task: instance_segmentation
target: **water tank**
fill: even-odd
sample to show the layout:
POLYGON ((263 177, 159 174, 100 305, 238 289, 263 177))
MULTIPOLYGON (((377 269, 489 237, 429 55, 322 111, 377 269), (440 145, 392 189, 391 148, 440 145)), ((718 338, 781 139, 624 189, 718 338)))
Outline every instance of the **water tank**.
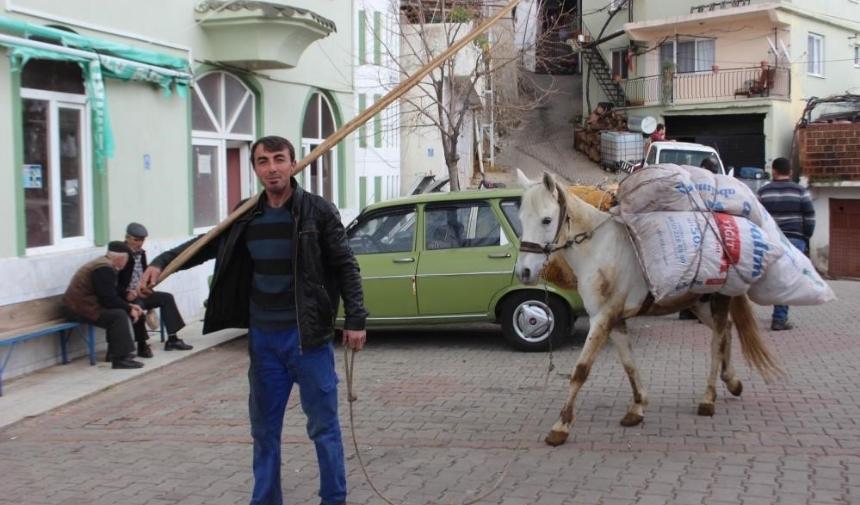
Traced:
POLYGON ((628 114, 628 130, 642 133, 648 135, 652 134, 656 130, 657 120, 652 116, 644 115, 628 114))

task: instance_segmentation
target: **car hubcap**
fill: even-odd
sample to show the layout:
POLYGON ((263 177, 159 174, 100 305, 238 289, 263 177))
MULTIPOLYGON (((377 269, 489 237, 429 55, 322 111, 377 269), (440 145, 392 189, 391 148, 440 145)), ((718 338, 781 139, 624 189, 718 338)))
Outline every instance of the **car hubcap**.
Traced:
POLYGON ((542 302, 534 300, 530 300, 519 305, 514 313, 514 329, 518 336, 524 340, 530 342, 539 342, 545 340, 551 333, 554 327, 554 322, 552 312, 548 306, 542 302))

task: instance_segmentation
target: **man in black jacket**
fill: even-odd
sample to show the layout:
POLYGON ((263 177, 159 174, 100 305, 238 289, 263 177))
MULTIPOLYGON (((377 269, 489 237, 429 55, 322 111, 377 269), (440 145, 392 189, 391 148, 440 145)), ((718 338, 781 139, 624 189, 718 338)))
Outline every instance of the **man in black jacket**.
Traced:
MULTIPOLYGON (((338 505, 346 502, 346 479, 342 440, 337 411, 337 385, 332 342, 339 298, 343 299, 345 311, 343 344, 359 351, 367 340, 364 329, 367 313, 364 307, 359 267, 347 243, 345 232, 336 208, 321 197, 304 191, 291 176, 295 163, 295 152, 291 142, 281 137, 270 136, 259 139, 251 147, 251 163, 264 191, 255 207, 240 217, 215 240, 207 244, 182 267, 189 268, 214 258, 216 262, 204 322, 204 334, 225 328, 249 328, 250 382, 249 412, 254 443, 253 468, 255 481, 251 505, 280 505, 281 434, 285 410, 293 384, 299 384, 302 407, 308 418, 307 433, 315 444, 320 471, 320 495, 322 505, 338 505)), ((142 277, 143 286, 154 286, 162 269, 199 237, 156 257, 142 277)))
MULTIPOLYGON (((149 290, 145 287, 141 289, 141 277, 147 266, 146 251, 142 248, 148 234, 147 229, 140 223, 132 222, 127 227, 125 241, 131 252, 130 259, 124 268, 119 272, 118 285, 118 293, 129 302, 136 304, 146 311, 160 308, 168 336, 164 346, 165 351, 182 350, 190 350, 194 347, 188 344, 177 336, 177 332, 183 328, 185 324, 173 297, 170 293, 149 290)), ((153 354, 151 349, 147 342, 148 337, 145 318, 141 318, 134 324, 135 338, 137 345, 137 355, 142 358, 152 358, 153 354)))

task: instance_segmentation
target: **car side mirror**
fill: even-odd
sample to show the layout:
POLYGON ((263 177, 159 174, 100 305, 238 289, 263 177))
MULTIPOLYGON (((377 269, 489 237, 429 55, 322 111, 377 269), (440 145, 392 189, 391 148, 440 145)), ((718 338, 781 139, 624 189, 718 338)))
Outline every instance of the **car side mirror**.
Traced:
POLYGON ((734 167, 732 166, 728 166, 727 176, 732 177, 734 176, 734 167))

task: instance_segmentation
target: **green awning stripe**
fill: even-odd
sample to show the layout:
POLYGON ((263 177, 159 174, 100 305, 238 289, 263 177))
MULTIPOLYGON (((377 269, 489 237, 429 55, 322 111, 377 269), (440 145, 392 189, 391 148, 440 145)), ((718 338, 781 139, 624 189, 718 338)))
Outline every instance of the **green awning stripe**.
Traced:
POLYGON ((128 81, 134 80, 158 84, 167 96, 175 89, 178 95, 185 97, 193 77, 190 72, 187 61, 174 57, 102 40, 88 38, 62 30, 34 25, 0 16, 0 30, 10 32, 23 37, 35 36, 60 43, 65 47, 55 49, 40 41, 3 36, 0 45, 8 48, 12 72, 19 72, 31 58, 77 62, 81 67, 90 104, 94 163, 98 172, 104 172, 107 160, 114 155, 114 143, 106 101, 104 77, 128 81))
POLYGON ((0 16, 0 30, 25 37, 35 36, 61 43, 64 46, 102 54, 106 54, 133 61, 190 73, 189 63, 185 59, 156 52, 143 50, 130 46, 105 40, 87 37, 60 29, 36 25, 22 21, 0 16))
POLYGON ((114 155, 114 141, 109 119, 101 67, 98 60, 89 59, 85 57, 48 50, 15 45, 5 41, 1 43, 9 48, 9 57, 11 61, 11 72, 20 72, 29 59, 33 58, 51 60, 69 61, 78 63, 82 68, 86 89, 90 104, 94 162, 98 171, 103 172, 106 165, 106 159, 114 155))

